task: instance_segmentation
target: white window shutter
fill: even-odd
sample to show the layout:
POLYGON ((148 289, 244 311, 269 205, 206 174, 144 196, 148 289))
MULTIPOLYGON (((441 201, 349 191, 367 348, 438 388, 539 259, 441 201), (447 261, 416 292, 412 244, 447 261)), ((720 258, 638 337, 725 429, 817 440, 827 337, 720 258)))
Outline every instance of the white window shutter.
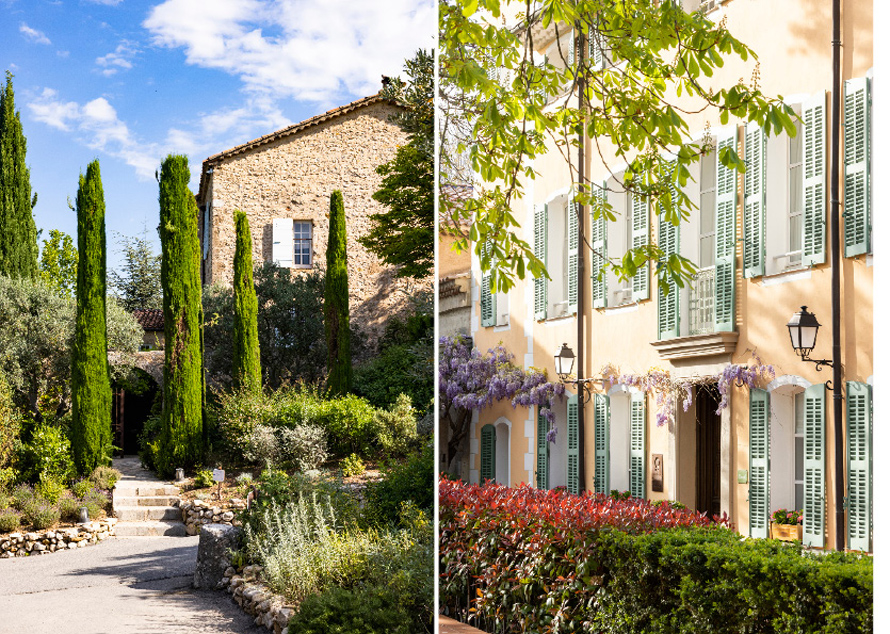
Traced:
POLYGON ((646 394, 642 392, 631 393, 630 445, 630 491, 633 498, 646 499, 646 425, 647 421, 646 408, 646 394))
MULTIPOLYGON (((547 266, 548 212, 548 205, 535 205, 534 214, 534 232, 533 249, 535 257, 542 261, 545 267, 547 266)), ((534 311, 536 320, 542 320, 547 318, 547 288, 548 280, 544 275, 534 279, 534 311)))
POLYGON ((803 137, 804 159, 803 190, 804 203, 802 229, 802 247, 801 262, 805 265, 823 264, 825 260, 826 162, 825 106, 826 96, 824 91, 803 104, 803 137))
POLYGON ((866 77, 845 81, 844 96, 844 238, 845 257, 849 257, 870 252, 871 210, 870 150, 871 130, 871 98, 869 81, 866 77))
POLYGON ((816 384, 806 388, 804 395, 804 497, 803 520, 803 544, 807 546, 824 547, 825 535, 825 396, 826 389, 825 384, 816 384))
POLYGON ((768 538, 770 525, 770 444, 769 393, 763 389, 751 388, 749 396, 749 487, 748 491, 749 511, 749 529, 751 538, 768 538))
POLYGON ((278 218, 272 220, 272 261, 280 267, 293 267, 294 249, 293 224, 293 219, 287 218, 278 218))
POLYGON ((609 476, 610 472, 609 454, 610 440, 609 436, 610 420, 609 396, 601 394, 594 394, 594 430, 595 452, 594 479, 594 489, 596 493, 609 494, 610 490, 609 476))
MULTIPOLYGON (((723 165, 718 159, 717 166, 715 264, 715 330, 719 332, 733 332, 735 328, 735 284, 737 171, 723 165)), ((718 152, 730 148, 735 149, 737 141, 737 130, 734 126, 729 133, 720 135, 717 140, 718 152)))
MULTIPOLYGON (((648 199, 632 195, 632 245, 635 249, 649 244, 649 206, 648 199)), ((650 261, 648 261, 641 265, 632 279, 632 301, 641 301, 649 298, 650 261)))
POLYGON ((872 388, 868 384, 860 382, 847 382, 846 410, 847 414, 847 471, 848 475, 847 488, 847 548, 852 550, 871 551, 872 519, 872 388))
MULTIPOLYGON (((481 327, 487 327, 495 326, 497 319, 496 293, 492 291, 492 269, 484 270, 481 275, 480 298, 481 327)), ((491 243, 487 241, 482 244, 482 250, 484 255, 491 255, 491 243)))
POLYGON ((567 258, 566 262, 567 268, 566 274, 567 278, 568 302, 568 314, 572 315, 578 313, 578 269, 579 247, 578 226, 579 216, 578 205, 575 201, 570 201, 567 208, 567 220, 566 224, 567 230, 567 258))
MULTIPOLYGON (((592 287, 592 304, 594 308, 603 308, 607 306, 607 289, 608 271, 604 269, 608 255, 608 226, 605 214, 601 213, 599 217, 594 217, 594 209, 591 207, 591 244, 593 252, 591 269, 592 287)), ((607 181, 603 181, 601 190, 596 193, 602 205, 606 204, 607 181)))
POLYGON ((745 133, 745 201, 743 214, 744 266, 744 276, 748 278, 763 275, 765 271, 765 240, 764 231, 766 172, 766 138, 761 128, 755 124, 747 123, 745 133))
MULTIPOLYGON (((658 339, 663 340, 679 336, 679 290, 674 280, 669 280, 669 290, 667 294, 662 293, 660 287, 657 292, 658 316, 658 339)), ((680 253, 679 243, 680 235, 679 227, 667 220, 666 211, 662 206, 659 218, 659 233, 658 237, 659 245, 664 254, 660 264, 667 267, 669 255, 680 253)), ((676 205, 678 196, 675 188, 672 193, 672 203, 676 205)), ((671 161, 671 172, 677 163, 671 161)))

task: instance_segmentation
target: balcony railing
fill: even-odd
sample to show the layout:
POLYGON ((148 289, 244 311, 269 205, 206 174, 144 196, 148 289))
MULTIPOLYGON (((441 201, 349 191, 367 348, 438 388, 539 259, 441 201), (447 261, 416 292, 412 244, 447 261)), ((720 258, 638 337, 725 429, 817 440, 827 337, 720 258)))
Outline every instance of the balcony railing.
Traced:
POLYGON ((689 335, 709 334, 715 331, 715 287, 714 268, 709 268, 698 272, 691 281, 689 292, 689 335))

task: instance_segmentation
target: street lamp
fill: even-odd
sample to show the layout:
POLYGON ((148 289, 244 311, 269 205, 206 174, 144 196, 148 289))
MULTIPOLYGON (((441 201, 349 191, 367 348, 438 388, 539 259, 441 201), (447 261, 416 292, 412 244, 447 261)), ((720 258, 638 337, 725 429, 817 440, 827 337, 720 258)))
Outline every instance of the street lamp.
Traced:
POLYGON ((571 348, 564 342, 560 348, 554 356, 554 362, 557 375, 564 384, 568 376, 572 374, 575 359, 575 355, 571 348))
POLYGON ((806 306, 802 306, 800 311, 793 315, 787 326, 793 349, 804 361, 815 363, 817 371, 821 371, 823 365, 833 367, 833 360, 821 359, 817 360, 808 358, 810 354, 815 347, 818 331, 821 325, 813 313, 808 312, 806 306))

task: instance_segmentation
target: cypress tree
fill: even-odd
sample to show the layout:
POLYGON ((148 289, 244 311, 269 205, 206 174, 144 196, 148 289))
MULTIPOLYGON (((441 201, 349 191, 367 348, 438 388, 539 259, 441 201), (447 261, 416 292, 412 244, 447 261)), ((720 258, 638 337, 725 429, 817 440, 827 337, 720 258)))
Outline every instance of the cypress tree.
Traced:
POLYGON ((98 159, 88 165, 86 176, 81 174, 76 198, 78 257, 76 292, 77 307, 74 345, 72 351, 72 411, 71 438, 75 465, 80 475, 88 475, 99 465, 107 464, 111 454, 111 392, 107 351, 105 206, 98 159))
POLYGON ((162 163, 160 175, 160 233, 162 248, 161 277, 165 335, 165 354, 162 423, 156 466, 161 474, 170 475, 175 468, 193 466, 201 459, 203 440, 203 348, 202 333, 203 317, 200 272, 200 251, 197 228, 198 209, 194 197, 187 187, 190 177, 187 157, 170 155, 162 163))
POLYGON ((11 277, 26 278, 36 278, 38 252, 36 228, 31 210, 36 202, 36 194, 32 200, 29 172, 25 162, 26 144, 19 115, 15 110, 12 74, 7 70, 5 88, 0 94, 0 228, 0 274, 11 277))
POLYGON ((350 349, 349 299, 346 246, 346 225, 342 193, 337 189, 331 196, 330 203, 328 244, 326 253, 327 263, 324 294, 325 331, 328 350, 328 387, 331 395, 343 395, 350 391, 352 384, 352 369, 350 349))
POLYGON ((258 302, 253 280, 252 240, 247 216, 242 210, 236 210, 234 216, 236 231, 236 247, 234 261, 234 304, 233 379, 236 387, 256 393, 261 390, 262 384, 258 330, 258 302))

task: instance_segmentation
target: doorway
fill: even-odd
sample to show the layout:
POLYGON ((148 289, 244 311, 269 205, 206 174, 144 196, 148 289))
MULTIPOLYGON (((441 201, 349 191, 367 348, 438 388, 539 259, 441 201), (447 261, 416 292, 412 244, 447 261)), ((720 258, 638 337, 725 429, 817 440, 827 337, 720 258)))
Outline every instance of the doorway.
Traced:
POLYGON ((720 477, 721 473, 720 454, 720 418, 716 413, 719 402, 716 393, 716 385, 696 387, 696 510, 707 514, 709 517, 720 514, 720 477))
POLYGON ((133 378, 125 382, 118 383, 113 386, 112 415, 113 441, 116 456, 127 455, 136 455, 139 450, 139 437, 146 421, 149 417, 159 391, 159 386, 151 375, 138 368, 133 368, 133 378))

